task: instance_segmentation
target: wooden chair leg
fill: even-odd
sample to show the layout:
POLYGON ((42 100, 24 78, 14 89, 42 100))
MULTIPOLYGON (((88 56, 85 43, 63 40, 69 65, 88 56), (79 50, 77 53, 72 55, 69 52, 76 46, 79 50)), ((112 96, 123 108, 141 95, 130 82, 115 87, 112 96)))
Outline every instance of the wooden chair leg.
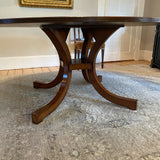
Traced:
POLYGON ((102 55, 101 67, 102 68, 104 68, 104 49, 101 49, 101 55, 102 53, 101 57, 102 55))
POLYGON ((74 57, 76 60, 77 51, 75 48, 74 53, 74 57))
POLYGON ((78 50, 77 59, 81 58, 80 57, 80 50, 78 50))

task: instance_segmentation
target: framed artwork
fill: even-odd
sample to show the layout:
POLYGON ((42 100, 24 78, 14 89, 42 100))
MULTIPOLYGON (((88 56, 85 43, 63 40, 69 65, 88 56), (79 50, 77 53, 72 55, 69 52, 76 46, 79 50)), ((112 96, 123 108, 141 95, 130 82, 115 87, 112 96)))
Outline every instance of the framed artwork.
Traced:
POLYGON ((52 8, 71 8, 69 9, 73 8, 73 0, 19 0, 20 6, 36 7, 42 7, 49 8, 47 7, 52 8))

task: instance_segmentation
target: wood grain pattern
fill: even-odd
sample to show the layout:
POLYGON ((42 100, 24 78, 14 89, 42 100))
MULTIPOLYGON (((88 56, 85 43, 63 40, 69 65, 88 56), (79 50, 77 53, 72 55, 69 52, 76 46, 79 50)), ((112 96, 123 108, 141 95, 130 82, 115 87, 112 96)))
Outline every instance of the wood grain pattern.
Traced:
POLYGON ((95 28, 99 27, 111 25, 115 24, 116 25, 122 25, 133 26, 137 25, 141 26, 146 25, 155 25, 159 23, 160 23, 160 18, 156 18, 138 17, 113 17, 105 16, 99 17, 101 16, 97 17, 41 17, 23 18, 18 18, 4 19, 0 19, 0 26, 5 27, 39 27, 45 24, 50 25, 52 25, 52 27, 59 27, 64 28, 64 26, 67 27, 97 27, 95 28))
POLYGON ((60 62, 63 62, 63 66, 61 66, 58 74, 55 80, 54 80, 50 83, 47 84, 38 82, 34 82, 34 87, 37 88, 48 88, 53 87, 57 84, 61 82, 61 85, 55 97, 46 105, 37 110, 32 113, 32 122, 36 124, 40 123, 43 119, 51 113, 57 108, 64 98, 66 94, 69 87, 70 82, 71 78, 71 73, 72 73, 68 68, 68 64, 71 63, 71 57, 69 51, 69 50, 65 41, 66 41, 68 33, 69 33, 69 29, 54 29, 50 27, 45 26, 45 27, 41 29, 43 30, 52 42, 56 48, 60 59, 60 62))
POLYGON ((89 53, 88 60, 89 63, 90 61, 93 65, 93 67, 92 68, 87 70, 87 72, 89 79, 90 82, 94 87, 98 93, 106 99, 114 103, 125 106, 133 110, 136 110, 137 105, 137 101, 136 99, 132 99, 119 96, 116 95, 110 92, 105 88, 103 86, 99 80, 97 75, 96 73, 95 64, 97 55, 99 50, 101 46, 115 31, 121 27, 123 26, 115 26, 117 27, 113 26, 113 28, 107 28, 109 29, 104 28, 100 30, 98 29, 89 28, 87 30, 83 31, 88 33, 88 35, 92 35, 95 39, 96 41, 91 50, 89 53))

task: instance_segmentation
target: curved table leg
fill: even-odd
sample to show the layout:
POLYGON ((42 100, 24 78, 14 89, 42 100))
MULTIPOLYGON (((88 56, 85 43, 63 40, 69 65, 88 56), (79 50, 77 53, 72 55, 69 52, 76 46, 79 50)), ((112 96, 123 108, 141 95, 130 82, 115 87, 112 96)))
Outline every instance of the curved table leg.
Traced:
POLYGON ((63 77, 63 67, 60 66, 58 74, 54 80, 49 83, 44 83, 36 81, 33 82, 33 87, 36 88, 45 88, 43 89, 51 88, 57 85, 62 81, 63 77))
MULTIPOLYGON (((86 29, 82 29, 83 35, 83 36, 85 39, 83 44, 81 56, 81 60, 83 63, 87 63, 88 53, 91 43, 92 37, 90 34, 89 35, 87 31, 86 33, 86 29)), ((87 69, 83 69, 82 72, 82 74, 85 80, 89 83, 90 83, 87 69)))
MULTIPOLYGON (((90 34, 88 34, 88 30, 84 28, 82 30, 84 38, 85 38, 83 45, 82 51, 81 60, 83 63, 87 63, 88 55, 88 54, 90 47, 92 39, 92 35, 90 34)), ((89 80, 88 69, 83 69, 82 72, 82 74, 85 80, 89 83, 91 82, 89 80)), ((102 76, 100 75, 98 75, 98 78, 101 83, 102 80, 102 76)))
POLYGON ((136 110, 137 102, 137 100, 135 99, 127 98, 116 95, 110 92, 106 89, 104 87, 99 81, 97 78, 96 74, 95 69, 91 69, 93 70, 88 70, 88 73, 90 77, 90 81, 96 90, 101 96, 110 101, 116 104, 117 104, 128 107, 129 108, 133 110, 136 110))
POLYGON ((118 29, 118 26, 117 28, 101 29, 102 30, 94 29, 87 30, 92 34, 96 41, 92 48, 90 53, 89 56, 88 61, 93 64, 93 65, 92 69, 88 69, 88 71, 89 79, 92 84, 98 93, 106 99, 112 102, 120 105, 125 106, 133 110, 136 110, 137 105, 137 101, 136 99, 132 99, 119 96, 114 94, 110 92, 106 89, 104 87, 99 81, 97 77, 96 72, 95 65, 96 57, 101 46, 108 38, 108 37, 118 29))
POLYGON ((57 108, 64 98, 66 94, 69 87, 70 82, 71 78, 71 71, 65 70, 67 71, 64 71, 63 75, 63 79, 60 87, 59 90, 54 98, 46 105, 32 113, 32 122, 36 124, 40 123, 43 119, 51 113, 57 108))
POLYGON ((69 28, 62 28, 56 29, 52 27, 54 26, 48 25, 44 25, 46 26, 42 26, 42 30, 45 32, 52 42, 56 48, 60 59, 60 64, 61 64, 59 73, 56 79, 50 83, 48 84, 35 83, 35 88, 36 87, 40 87, 44 88, 48 87, 53 86, 58 83, 62 80, 61 86, 60 87, 55 97, 46 105, 32 113, 32 122, 36 124, 40 123, 43 119, 56 109, 60 103, 61 103, 65 96, 69 87, 70 82, 71 78, 71 72, 73 72, 69 70, 69 65, 67 65, 71 63, 71 58, 70 53, 68 47, 66 43, 66 39, 69 32, 69 28), (40 86, 36 86, 37 85, 42 85, 40 86))

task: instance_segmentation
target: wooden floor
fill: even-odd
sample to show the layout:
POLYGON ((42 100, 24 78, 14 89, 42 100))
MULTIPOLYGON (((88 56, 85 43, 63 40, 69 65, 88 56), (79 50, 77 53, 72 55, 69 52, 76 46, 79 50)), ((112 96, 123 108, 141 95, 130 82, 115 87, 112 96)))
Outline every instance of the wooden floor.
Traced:
POLYGON ((11 75, 16 75, 14 76, 18 75, 22 75, 33 74, 46 72, 50 72, 57 71, 59 67, 42 67, 40 68, 34 68, 20 69, 5 70, 1 70, 0 73, 0 75, 6 75, 10 76, 11 75))
MULTIPOLYGON (((15 76, 22 75, 33 74, 47 72, 59 71, 58 70, 59 67, 40 67, 42 68, 37 68, 21 69, 5 70, 1 70, 0 72, 0 76, 5 75, 12 76, 10 75, 15 76)), ((126 65, 141 64, 150 65, 150 62, 146 61, 123 61, 121 62, 108 62, 104 64, 104 69, 110 67, 112 67, 116 65, 116 66, 120 65, 121 66, 123 65, 128 66, 126 65)), ((97 65, 98 67, 100 66, 98 65, 97 65)))

